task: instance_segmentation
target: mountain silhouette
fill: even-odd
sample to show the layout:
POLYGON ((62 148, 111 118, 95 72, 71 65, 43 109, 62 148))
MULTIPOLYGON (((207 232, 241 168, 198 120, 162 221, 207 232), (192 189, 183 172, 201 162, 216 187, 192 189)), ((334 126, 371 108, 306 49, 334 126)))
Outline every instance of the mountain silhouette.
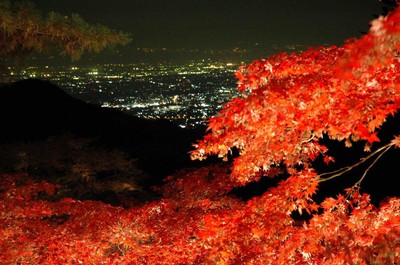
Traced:
POLYGON ((0 122, 1 126, 0 139, 0 144, 8 143, 21 140, 26 142, 44 140, 51 136, 55 136, 67 132, 77 137, 86 138, 96 138, 98 143, 109 149, 117 148, 138 159, 139 166, 147 173, 152 176, 155 182, 176 170, 193 164, 188 153, 192 149, 192 144, 202 137, 204 129, 202 128, 195 130, 184 129, 166 120, 144 120, 114 109, 104 108, 97 105, 85 102, 70 95, 57 86, 48 81, 37 79, 27 79, 8 84, 0 85, 0 122))

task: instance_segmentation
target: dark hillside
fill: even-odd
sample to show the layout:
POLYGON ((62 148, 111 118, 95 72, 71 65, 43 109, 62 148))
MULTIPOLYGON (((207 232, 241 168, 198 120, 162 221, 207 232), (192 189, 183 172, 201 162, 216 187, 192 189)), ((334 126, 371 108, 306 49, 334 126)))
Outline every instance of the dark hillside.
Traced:
POLYGON ((29 141, 44 140, 49 137, 68 132, 77 137, 96 138, 99 144, 110 149, 117 148, 139 159, 140 167, 157 180, 179 168, 193 164, 190 160, 188 153, 192 148, 191 144, 201 137, 203 129, 197 130, 185 130, 167 121, 160 120, 154 121, 140 119, 123 113, 117 110, 105 108, 92 104, 86 103, 69 95, 60 88, 49 82, 36 79, 28 79, 5 85, 0 86, 0 122, 1 126, 0 139, 0 144, 16 141, 29 141))

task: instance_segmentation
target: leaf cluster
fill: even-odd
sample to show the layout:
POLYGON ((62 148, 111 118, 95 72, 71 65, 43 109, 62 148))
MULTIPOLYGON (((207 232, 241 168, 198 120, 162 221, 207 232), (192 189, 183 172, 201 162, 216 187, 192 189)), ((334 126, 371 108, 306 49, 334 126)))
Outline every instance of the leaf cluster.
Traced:
POLYGON ((353 192, 351 197, 341 195, 336 198, 328 198, 320 206, 323 211, 307 222, 296 222, 285 212, 293 205, 285 192, 289 189, 295 195, 300 186, 292 190, 293 179, 283 185, 245 203, 226 195, 216 196, 207 183, 218 183, 218 177, 226 174, 226 168, 217 166, 193 171, 181 171, 170 179, 165 198, 128 210, 92 201, 79 201, 67 198, 54 202, 41 200, 40 192, 51 196, 59 188, 45 182, 37 183, 26 178, 26 175, 2 174, 0 178, 0 230, 2 234, 0 241, 0 257, 5 264, 27 263, 32 264, 44 263, 55 264, 81 263, 95 264, 99 263, 114 264, 269 264, 394 264, 399 262, 400 244, 399 216, 400 204, 399 199, 390 199, 378 210, 370 205, 368 196, 353 192), (200 195, 199 190, 206 187, 212 192, 200 195), (214 172, 216 178, 210 177, 210 172, 214 172), (194 194, 199 194, 196 198, 190 197, 194 194))
POLYGON ((278 54, 262 60, 257 60, 237 71, 238 89, 244 94, 226 104, 222 111, 209 121, 209 134, 199 141, 191 155, 193 159, 203 159, 210 155, 229 156, 233 149, 238 149, 241 153, 234 161, 232 178, 242 185, 257 179, 262 175, 275 175, 275 168, 284 166, 290 174, 309 169, 312 161, 321 156, 328 162, 335 159, 326 155, 328 149, 320 141, 325 135, 335 140, 342 141, 350 147, 354 141, 362 140, 366 142, 366 150, 370 149, 371 145, 379 141, 377 131, 389 115, 393 115, 400 106, 400 91, 399 80, 400 62, 396 56, 400 46, 400 12, 395 12, 385 18, 378 18, 372 22, 371 32, 358 40, 351 41, 340 47, 322 47, 297 54, 278 54))

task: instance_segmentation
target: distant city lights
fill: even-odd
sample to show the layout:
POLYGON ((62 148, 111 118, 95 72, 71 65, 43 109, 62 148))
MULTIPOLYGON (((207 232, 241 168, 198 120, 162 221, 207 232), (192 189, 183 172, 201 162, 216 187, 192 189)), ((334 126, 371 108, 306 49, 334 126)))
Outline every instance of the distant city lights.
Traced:
POLYGON ((20 69, 9 67, 9 71, 14 79, 39 78, 50 81, 59 86, 68 93, 85 101, 107 108, 115 108, 138 117, 148 119, 167 119, 183 128, 192 128, 206 124, 207 120, 218 112, 227 101, 240 95, 236 89, 236 80, 233 73, 238 69, 239 65, 232 63, 225 63, 203 60, 184 65, 166 64, 151 65, 147 64, 131 64, 127 65, 119 64, 106 64, 93 67, 80 67, 76 66, 62 67, 49 66, 39 67, 29 67, 20 69))

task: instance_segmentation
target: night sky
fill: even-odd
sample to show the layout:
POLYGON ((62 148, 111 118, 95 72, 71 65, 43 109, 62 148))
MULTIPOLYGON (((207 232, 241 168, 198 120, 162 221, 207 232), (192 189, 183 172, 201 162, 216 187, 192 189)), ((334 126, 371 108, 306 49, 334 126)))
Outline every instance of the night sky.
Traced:
POLYGON ((132 34, 133 42, 129 45, 128 49, 148 47, 175 49, 179 48, 216 49, 231 49, 235 47, 250 49, 256 46, 269 48, 273 45, 290 45, 297 44, 309 46, 329 45, 333 44, 340 45, 348 38, 360 36, 360 32, 368 30, 369 24, 376 14, 381 14, 383 4, 377 0, 112 0, 32 0, 44 13, 53 10, 66 15, 73 13, 78 13, 89 23, 106 25, 111 28, 123 31, 132 34))

